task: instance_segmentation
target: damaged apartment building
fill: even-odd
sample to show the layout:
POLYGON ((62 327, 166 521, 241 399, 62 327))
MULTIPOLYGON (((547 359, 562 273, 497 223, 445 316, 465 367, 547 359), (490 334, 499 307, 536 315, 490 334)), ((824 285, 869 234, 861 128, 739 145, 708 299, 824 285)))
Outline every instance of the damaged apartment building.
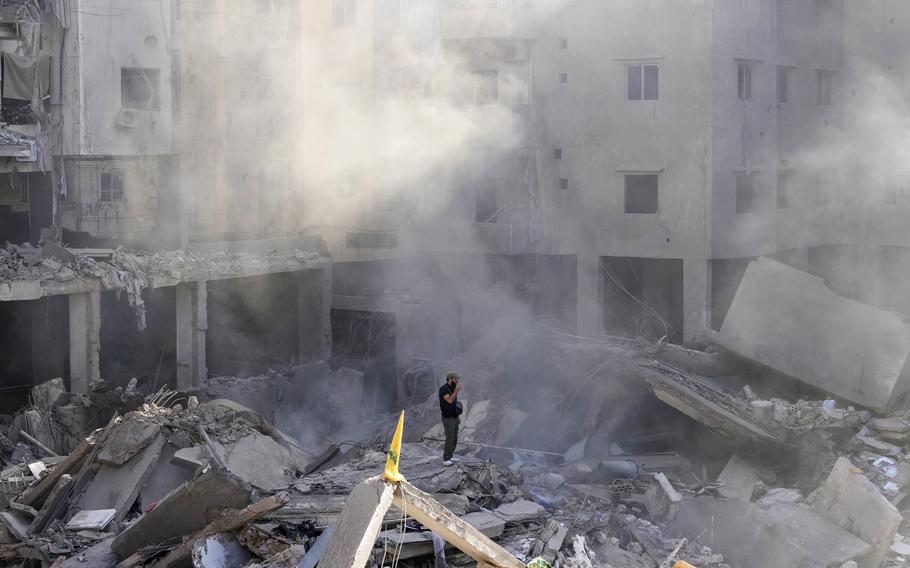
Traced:
POLYGON ((910 241, 904 225, 910 194, 900 159, 882 160, 874 144, 863 145, 855 164, 840 158, 868 126, 861 111, 883 82, 906 88, 907 6, 892 0, 858 4, 837 0, 775 0, 689 3, 515 0, 356 0, 233 2, 228 0, 56 1, 9 1, 4 5, 4 118, 0 189, 0 241, 26 246, 7 250, 0 288, 0 341, 19 356, 1 362, 10 392, 25 392, 30 383, 59 375, 83 389, 99 376, 116 385, 136 376, 151 384, 197 385, 209 374, 253 374, 273 364, 325 359, 362 370, 389 406, 404 394, 399 373, 429 360, 447 360, 478 339, 496 318, 513 309, 553 318, 578 332, 694 342, 719 329, 749 262, 766 255, 817 276, 839 295, 907 314, 910 300, 898 282, 910 269, 910 241), (337 125, 318 97, 327 94, 336 107, 363 112, 429 101, 478 112, 508 126, 509 136, 471 139, 450 156, 429 156, 434 169, 409 178, 394 175, 398 163, 376 163, 400 132, 377 130, 367 139, 332 138, 337 125), (337 216, 328 198, 357 204, 353 213, 337 216), (442 207, 420 208, 442 193, 449 197, 442 207), (345 158, 334 170, 325 166, 332 152, 345 158), (64 243, 78 259, 52 247, 64 243), (857 179, 871 165, 876 176, 857 179))
MULTIPOLYGON (((348 228, 325 228, 334 263, 333 330, 336 354, 362 358, 368 346, 385 349, 404 369, 416 360, 446 358, 476 338, 485 316, 503 308, 496 290, 505 290, 538 315, 554 316, 581 332, 693 342, 719 329, 748 264, 765 255, 820 277, 837 294, 907 314, 910 307, 900 276, 910 269, 910 234, 902 226, 908 210, 907 171, 896 150, 867 143, 863 137, 883 126, 867 123, 883 82, 905 94, 910 71, 905 61, 910 13, 905 3, 891 1, 789 0, 672 2, 488 0, 336 0, 315 6, 302 27, 330 54, 356 46, 359 66, 327 64, 319 76, 356 94, 357 104, 380 106, 390 100, 416 100, 447 89, 428 66, 457 66, 446 94, 461 108, 488 108, 509 114, 517 132, 506 145, 473 147, 404 203, 378 200, 348 228), (434 219, 408 217, 407 210, 445 183, 455 185, 452 202, 434 219), (370 330, 394 330, 398 341, 369 342, 370 330), (874 177, 856 174, 874 166, 874 177)), ((362 174, 366 188, 379 176, 362 174)))
MULTIPOLYGON (((3 64, 0 154, 0 243, 8 243, 0 253, 0 390, 7 412, 25 402, 31 384, 62 376, 71 390, 84 393, 101 377, 111 386, 125 386, 132 377, 149 387, 198 387, 209 373, 244 373, 267 370, 269 365, 324 359, 328 345, 330 266, 325 245, 317 238, 295 236, 290 159, 294 149, 278 150, 270 141, 283 128, 294 128, 280 105, 258 105, 272 114, 248 112, 249 100, 286 97, 280 90, 294 85, 270 85, 254 75, 276 76, 259 64, 264 52, 285 53, 291 3, 235 3, 227 1, 177 1, 12 0, 0 2, 0 48, 3 64), (236 48, 229 27, 254 24, 269 43, 236 48)), ((282 64, 292 65, 297 52, 288 49, 282 64)))

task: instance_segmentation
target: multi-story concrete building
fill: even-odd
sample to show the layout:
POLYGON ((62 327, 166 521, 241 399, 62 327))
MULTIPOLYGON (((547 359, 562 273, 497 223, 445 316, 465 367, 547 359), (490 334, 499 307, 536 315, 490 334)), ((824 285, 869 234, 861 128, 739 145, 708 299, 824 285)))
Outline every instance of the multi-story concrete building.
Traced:
MULTIPOLYGON (((414 37, 434 36, 446 57, 426 86, 437 97, 509 113, 513 132, 504 145, 481 145, 451 158, 459 164, 445 169, 452 202, 436 219, 401 223, 395 242, 373 257, 338 255, 335 268, 337 287, 334 308, 391 314, 404 334, 418 304, 407 286, 390 286, 389 274, 415 259, 425 259, 423 275, 445 274, 439 264, 475 274, 467 258, 494 269, 484 272, 540 313, 557 311, 579 330, 693 340, 721 324, 747 264, 765 254, 819 275, 838 293, 879 305, 907 307, 907 296, 893 282, 906 271, 909 232, 896 220, 905 216, 905 187, 895 150, 890 165, 867 159, 898 143, 896 132, 869 132, 869 115, 888 111, 873 94, 880 75, 898 87, 906 84, 907 7, 885 0, 859 6, 839 0, 679 1, 509 1, 381 2, 337 0, 356 14, 354 19, 373 48, 373 78, 390 75, 384 46, 407 44, 414 37), (432 12, 430 19, 408 15, 421 10, 432 12)), ((423 326, 419 334, 439 345, 446 333, 423 326)), ((463 324, 471 309, 467 299, 454 309, 463 324)), ((373 97, 386 97, 376 80, 373 97)), ((419 354, 399 352, 399 363, 419 354)), ((445 318, 442 327, 460 326, 445 318)), ((428 347, 425 356, 440 356, 428 347)))
POLYGON ((0 14, 4 124, 0 131, 0 242, 40 244, 40 252, 27 248, 0 257, 0 350, 7 354, 0 363, 4 392, 27 391, 31 384, 59 376, 76 392, 85 392, 96 379, 123 386, 133 376, 151 386, 199 387, 208 373, 243 374, 265 370, 272 364, 324 359, 328 355, 330 278, 327 250, 318 239, 296 237, 295 148, 287 143, 298 124, 286 102, 297 100, 298 75, 286 72, 297 58, 296 1, 246 3, 206 0, 176 2, 79 0, 70 2, 4 2, 0 14), (134 255, 112 250, 122 245, 140 251, 134 255), (78 256, 56 246, 67 244, 78 256))

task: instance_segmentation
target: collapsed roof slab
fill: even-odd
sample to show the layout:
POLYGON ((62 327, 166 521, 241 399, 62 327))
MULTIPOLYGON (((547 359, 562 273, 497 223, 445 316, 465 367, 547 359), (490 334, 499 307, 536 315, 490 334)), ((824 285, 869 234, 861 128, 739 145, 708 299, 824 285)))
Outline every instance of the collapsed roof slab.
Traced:
POLYGON ((722 347, 839 397, 878 411, 885 411, 895 405, 910 388, 910 366, 906 365, 910 351, 910 325, 897 314, 839 296, 826 287, 822 279, 781 263, 763 257, 749 264, 717 339, 722 347))

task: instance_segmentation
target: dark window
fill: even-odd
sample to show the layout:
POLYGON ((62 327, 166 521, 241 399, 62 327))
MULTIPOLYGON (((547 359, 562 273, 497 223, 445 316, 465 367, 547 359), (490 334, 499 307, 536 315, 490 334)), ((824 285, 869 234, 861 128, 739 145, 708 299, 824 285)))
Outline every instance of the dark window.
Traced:
POLYGON ((627 68, 627 100, 657 100, 659 93, 659 67, 656 65, 629 65, 627 68))
POLYGON ((376 232, 351 232, 346 234, 346 244, 347 248, 358 249, 398 249, 398 237, 396 233, 376 232))
POLYGON ((567 73, 560 73, 559 76, 559 82, 565 85, 568 81, 568 77, 567 73))
POLYGON ((744 101, 752 99, 752 90, 753 64, 743 62, 739 62, 737 67, 738 69, 738 98, 744 101))
POLYGON ((753 212, 757 203, 757 193, 755 189, 755 179, 757 174, 754 172, 736 172, 736 213, 741 214, 753 212))
POLYGON ((475 190, 475 222, 480 223, 491 223, 496 222, 498 211, 495 181, 486 181, 475 190))
POLYGON ((569 182, 568 178, 560 178, 559 181, 559 186, 561 190, 568 190, 569 188, 569 182))
POLYGON ((831 104, 832 92, 832 80, 834 73, 830 71, 820 70, 816 70, 817 96, 817 104, 821 106, 827 106, 831 104))
POLYGON ((561 159, 563 155, 563 153, 561 148, 558 148, 554 149, 554 158, 557 159, 561 159))
POLYGON ((124 174, 123 170, 116 170, 101 171, 100 178, 100 188, 99 201, 107 203, 111 203, 121 201, 123 197, 124 178, 124 174))
POLYGON ((122 108, 156 110, 160 108, 160 69, 140 68, 121 68, 121 104, 122 108))
POLYGON ((778 69, 777 85, 778 97, 778 103, 783 104, 789 102, 789 79, 791 68, 784 66, 779 66, 778 69))
POLYGON ((333 0, 333 20, 335 29, 349 27, 353 25, 356 17, 356 0, 333 0))
POLYGON ((473 98, 475 104, 488 104, 496 102, 498 98, 498 74, 496 70, 484 70, 473 72, 473 98))
POLYGON ((658 174, 629 174, 624 176, 625 209, 625 213, 654 214, 658 212, 659 196, 658 185, 658 174))
POLYGON ((792 172, 788 171, 779 171, 777 177, 777 209, 784 209, 792 206, 792 189, 791 185, 792 179, 792 172))
POLYGON ((568 45, 568 41, 567 38, 559 38, 559 45, 560 49, 567 49, 568 45))

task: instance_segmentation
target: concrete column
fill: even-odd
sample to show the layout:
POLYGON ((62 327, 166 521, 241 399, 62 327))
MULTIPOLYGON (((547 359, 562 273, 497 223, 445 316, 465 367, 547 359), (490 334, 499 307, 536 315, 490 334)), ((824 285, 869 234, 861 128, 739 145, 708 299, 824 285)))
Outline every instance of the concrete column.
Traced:
POLYGON ((298 363, 318 360, 327 360, 331 354, 332 333, 331 328, 332 284, 331 265, 321 269, 303 271, 296 274, 298 293, 298 363))
POLYGON ((100 380, 100 338, 101 316, 101 295, 99 291, 74 294, 69 296, 69 332, 70 354, 70 388, 73 393, 88 394, 90 384, 95 381, 100 380))
POLYGON ((685 342, 690 342, 704 335, 707 329, 709 316, 708 299, 710 294, 708 261, 700 258, 695 260, 684 260, 683 289, 684 315, 684 323, 683 336, 685 342))
POLYGON ((205 282, 179 284, 176 288, 176 358, 177 389, 183 391, 201 388, 207 376, 206 353, 207 309, 207 286, 205 282))
POLYGON ((603 333, 603 301, 600 286, 600 257, 593 254, 578 254, 577 259, 577 328, 579 333, 603 333))

